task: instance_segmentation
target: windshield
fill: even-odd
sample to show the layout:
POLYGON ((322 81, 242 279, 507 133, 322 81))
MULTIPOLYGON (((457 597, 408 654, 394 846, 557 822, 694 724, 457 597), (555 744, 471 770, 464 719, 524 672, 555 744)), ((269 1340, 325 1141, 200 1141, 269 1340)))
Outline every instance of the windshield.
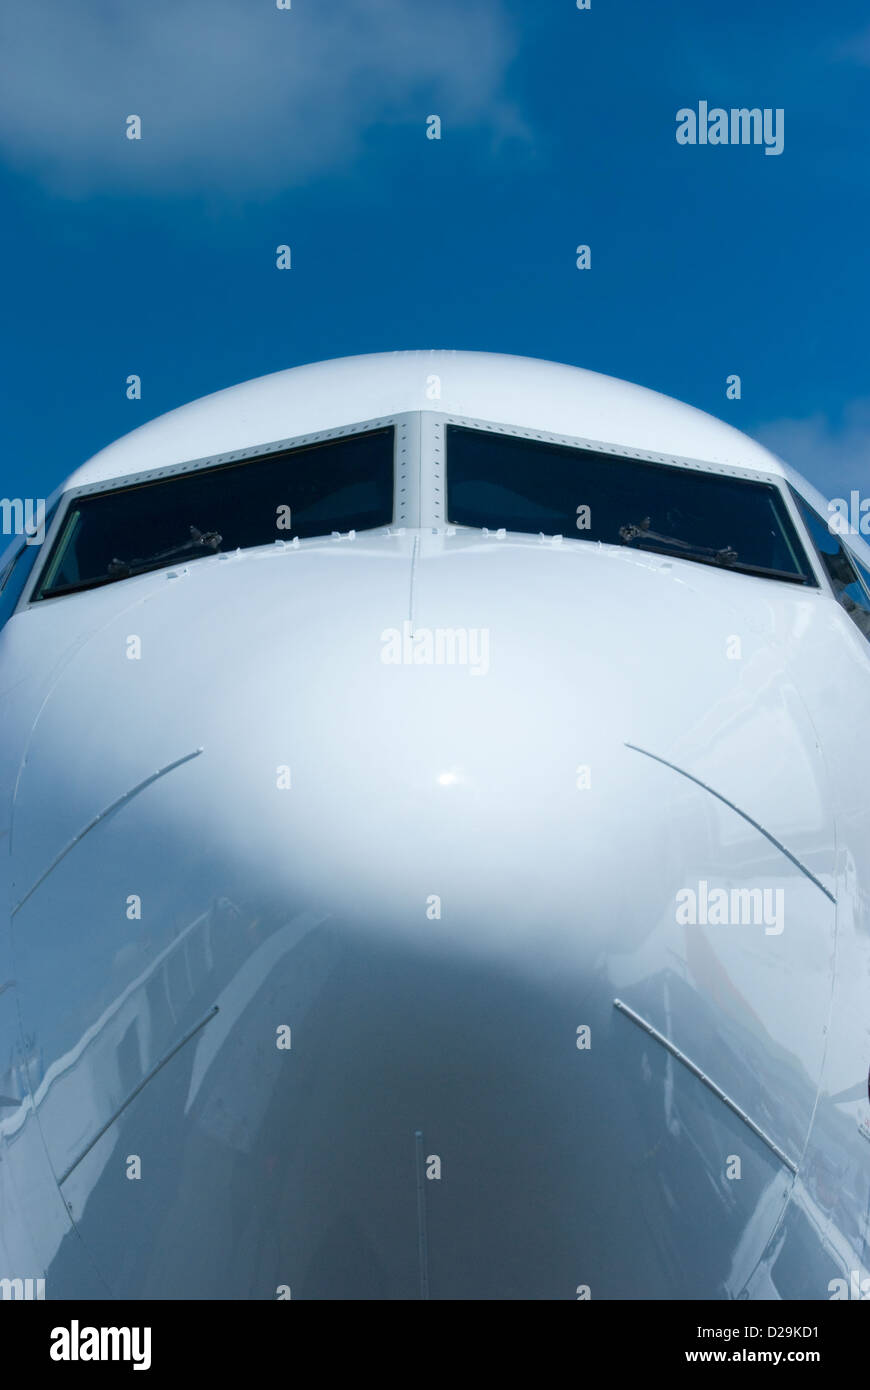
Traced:
POLYGON ((115 582, 140 573, 238 548, 390 525, 393 513, 393 431, 391 427, 284 452, 76 498, 72 503, 33 598, 43 599, 115 582))
POLYGON ((817 584, 780 490, 774 485, 670 465, 655 464, 579 448, 511 437, 449 424, 447 430, 448 516, 450 523, 525 533, 553 535, 653 551, 692 561, 803 584, 817 584))
MULTIPOLYGON (((13 613, 34 567, 40 559, 43 552, 43 546, 22 541, 10 556, 0 573, 0 629, 2 629, 13 613)), ((45 528, 49 528, 58 509, 60 498, 53 499, 45 515, 45 528)))
POLYGON ((846 550, 840 542, 830 519, 824 520, 793 487, 793 495, 830 580, 835 597, 865 636, 870 640, 870 578, 854 554, 846 550))

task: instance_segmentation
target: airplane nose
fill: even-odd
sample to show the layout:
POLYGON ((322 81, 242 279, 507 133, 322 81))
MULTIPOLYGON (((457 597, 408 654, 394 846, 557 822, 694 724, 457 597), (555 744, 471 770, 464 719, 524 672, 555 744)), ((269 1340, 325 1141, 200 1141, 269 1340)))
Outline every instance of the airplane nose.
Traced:
POLYGON ((374 546, 364 591, 345 542, 308 557, 285 583, 284 556, 217 565, 204 609, 192 576, 102 628, 92 641, 119 652, 114 687, 90 697, 82 747, 67 751, 68 795, 38 842, 36 776, 60 756, 58 702, 85 699, 87 660, 72 661, 35 729, 16 816, 15 935, 24 1014, 44 1045, 45 1068, 31 1079, 50 1157, 80 1231, 119 1296, 193 1296, 347 1298, 651 1297, 658 1287, 691 1291, 697 1271, 674 1260, 704 1221, 721 1292, 740 1286, 739 1222, 723 1175, 729 1155, 742 1158, 744 1191, 777 1216, 768 1194, 802 1150, 817 1089, 831 966, 818 925, 828 911, 829 823, 810 729, 763 636, 746 625, 742 668, 730 670, 723 649, 734 622, 657 560, 459 536, 374 546), (722 926, 677 921, 677 895, 702 883, 783 891, 789 935, 806 952, 811 978, 763 1007, 759 982, 782 958, 782 938, 762 919, 722 926), (775 797, 737 768, 769 728, 795 756, 775 797), (125 1262, 110 1234, 120 1223, 147 1258, 125 1262), (148 1184, 126 1181, 121 1151, 150 1163, 148 1184), (160 711, 137 734, 131 707, 160 711), (178 604, 184 624, 160 622, 164 604, 178 604), (121 655, 131 634, 141 641, 141 663, 121 655))

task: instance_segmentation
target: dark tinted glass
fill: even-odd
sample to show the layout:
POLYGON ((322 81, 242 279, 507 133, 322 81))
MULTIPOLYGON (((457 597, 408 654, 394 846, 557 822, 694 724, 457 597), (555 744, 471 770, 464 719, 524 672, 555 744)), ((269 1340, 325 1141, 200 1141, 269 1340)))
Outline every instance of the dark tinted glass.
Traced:
POLYGON ((34 597, 45 598, 105 583, 174 563, 186 563, 207 554, 263 545, 280 539, 305 538, 390 525, 393 513, 393 431, 392 427, 264 457, 82 497, 73 503, 34 597))
POLYGON ((651 549, 683 558, 807 584, 816 584, 810 566, 779 490, 771 484, 716 475, 697 470, 655 464, 564 446, 509 437, 458 426, 447 426, 448 517, 451 523, 529 533, 559 534, 576 539, 651 549))
MULTIPOLYGON (((30 545, 22 542, 16 553, 7 562, 0 573, 0 629, 5 625, 15 608, 22 592, 35 564, 43 553, 43 547, 39 545, 30 545)), ((44 524, 47 530, 57 510, 57 501, 46 511, 44 524)))
POLYGON ((820 516, 801 495, 792 488, 792 493, 829 577, 836 598, 866 637, 870 638, 870 593, 865 573, 860 565, 845 549, 827 521, 820 516))

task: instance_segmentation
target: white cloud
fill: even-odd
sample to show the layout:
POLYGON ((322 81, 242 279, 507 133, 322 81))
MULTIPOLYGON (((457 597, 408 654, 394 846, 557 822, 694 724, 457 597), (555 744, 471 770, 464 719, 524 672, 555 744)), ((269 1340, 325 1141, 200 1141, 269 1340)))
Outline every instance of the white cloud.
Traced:
POLYGON ((828 497, 847 495, 852 488, 862 489, 865 496, 870 483, 870 399, 859 399, 849 404, 844 410, 841 421, 835 424, 819 413, 800 419, 784 419, 766 424, 751 432, 760 442, 793 466, 828 497))
POLYGON ((478 123, 496 138, 524 134, 523 122, 503 94, 504 79, 515 48, 501 0, 332 0, 295 0, 291 11, 278 10, 273 0, 27 0, 0 8, 0 151, 12 165, 38 175, 54 189, 74 197, 107 190, 217 188, 272 191, 351 161, 367 131, 381 123, 416 122, 424 146, 426 115, 441 115, 446 140, 451 128, 478 123), (130 113, 142 117, 143 140, 127 140, 125 120, 130 113))

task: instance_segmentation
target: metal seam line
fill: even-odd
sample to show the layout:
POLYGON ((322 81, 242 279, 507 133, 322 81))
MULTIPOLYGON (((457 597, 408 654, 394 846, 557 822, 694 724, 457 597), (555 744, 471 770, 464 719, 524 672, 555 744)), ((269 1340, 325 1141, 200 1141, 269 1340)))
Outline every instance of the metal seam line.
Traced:
POLYGON ((194 1035, 218 1014, 219 1008, 216 1004, 204 1018, 199 1021, 157 1064, 142 1080, 71 1164, 57 1181, 59 1187, 66 1181, 75 1169, 142 1090, 194 1035))
POLYGON ((429 1299, 428 1258, 428 1245, 426 1219, 425 1164, 423 1150, 423 1134, 419 1130, 415 1132, 415 1152, 418 1240, 418 1258, 420 1282, 420 1297, 423 1302, 429 1299))
POLYGON ((739 1105, 720 1088, 714 1081, 650 1023, 619 999, 615 998, 613 1002, 615 1008, 621 1012, 656 1040, 679 1061, 747 1125, 793 1174, 797 1175, 798 1169, 797 1164, 756 1124, 739 1105))
POLYGON ((199 756, 204 750, 201 746, 194 751, 180 758, 160 769, 126 792, 108 807, 91 820, 60 852, 12 910, 11 917, 15 915, 67 854, 97 825, 107 818, 124 804, 161 777, 187 762, 199 756))
POLYGON ((813 873, 780 842, 759 823, 720 793, 682 768, 647 750, 627 742, 624 746, 664 765, 697 785, 734 811, 758 831, 828 897, 831 902, 836 904, 836 898, 813 873))
POLYGON ((415 588, 416 571, 419 547, 419 536, 415 536, 413 540, 410 568, 409 585, 409 621, 411 625, 411 633, 413 637, 414 625, 414 610, 415 588))

